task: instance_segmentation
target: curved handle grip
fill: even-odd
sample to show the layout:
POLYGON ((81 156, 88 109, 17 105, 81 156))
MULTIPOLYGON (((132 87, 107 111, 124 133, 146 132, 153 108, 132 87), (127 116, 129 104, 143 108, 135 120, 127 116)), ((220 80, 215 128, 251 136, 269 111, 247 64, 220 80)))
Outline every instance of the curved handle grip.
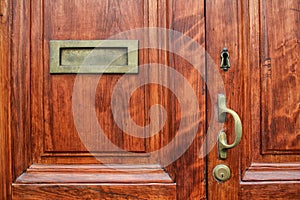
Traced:
POLYGON ((219 94, 218 97, 218 116, 219 122, 225 122, 226 117, 226 113, 227 113, 231 114, 234 120, 235 138, 234 142, 231 144, 227 144, 227 136, 225 132, 224 131, 220 131, 218 137, 218 144, 219 158, 222 159, 226 159, 227 155, 227 150, 232 148, 239 144, 241 140, 242 134, 242 124, 240 118, 235 111, 231 110, 232 109, 227 108, 226 103, 226 98, 223 94, 219 94))

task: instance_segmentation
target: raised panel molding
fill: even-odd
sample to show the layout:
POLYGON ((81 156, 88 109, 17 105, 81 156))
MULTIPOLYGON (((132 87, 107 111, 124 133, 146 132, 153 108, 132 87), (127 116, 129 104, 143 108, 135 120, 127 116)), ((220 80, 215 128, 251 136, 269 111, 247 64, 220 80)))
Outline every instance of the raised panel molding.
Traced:
POLYGON ((299 194, 299 190, 300 182, 298 181, 289 181, 285 182, 279 181, 264 181, 262 182, 241 182, 241 188, 239 192, 240 199, 243 200, 255 199, 264 200, 274 199, 279 200, 298 200, 300 196, 299 194))
POLYGON ((176 199, 176 185, 168 174, 158 165, 71 165, 51 165, 33 164, 22 174, 15 181, 12 186, 12 191, 13 199, 43 199, 46 197, 52 199, 65 199, 79 197, 85 199, 129 199, 143 199, 143 197, 146 199, 176 199))
POLYGON ((246 171, 243 178, 242 177, 242 181, 300 181, 300 163, 252 163, 251 165, 246 171))
POLYGON ((172 200, 176 199, 175 186, 171 184, 149 184, 145 183, 133 184, 103 184, 99 183, 91 184, 75 184, 72 183, 68 184, 14 184, 13 191, 13 199, 24 200, 38 200, 47 198, 48 199, 62 200, 83 199, 89 199, 122 200, 135 199, 144 200, 155 199, 172 200))
POLYGON ((167 173, 158 165, 96 165, 98 164, 90 165, 51 165, 33 164, 20 176, 16 179, 15 184, 22 184, 55 183, 173 183, 173 181, 167 173))
MULTIPOLYGON (((60 88, 67 88, 64 77, 60 79, 53 88, 49 82, 51 76, 47 70, 48 62, 48 42, 51 37, 48 29, 59 32, 58 38, 69 37, 69 33, 74 37, 81 36, 86 39, 90 39, 89 34, 98 33, 102 35, 103 31, 82 30, 89 33, 86 34, 77 34, 61 23, 52 29, 48 27, 47 23, 51 23, 52 17, 49 13, 60 11, 61 15, 67 16, 64 20, 74 20, 74 24, 80 21, 68 14, 77 13, 69 7, 74 3, 87 2, 75 8, 81 9, 92 2, 100 3, 97 1, 73 1, 68 4, 63 4, 63 0, 49 1, 51 0, 24 1, 14 0, 12 4, 13 24, 11 69, 11 122, 8 126, 12 129, 12 172, 13 176, 8 187, 12 190, 12 199, 73 199, 78 198, 91 199, 184 199, 206 196, 205 176, 205 166, 204 159, 200 158, 197 153, 200 142, 205 131, 205 111, 199 127, 199 133, 193 144, 177 162, 165 168, 155 166, 156 173, 147 166, 133 165, 136 169, 123 168, 119 165, 119 170, 101 169, 89 164, 99 164, 84 147, 79 144, 79 140, 62 127, 54 127, 52 118, 53 106, 49 103, 48 96, 54 99, 66 95, 60 88), (60 92, 53 98, 49 92, 52 88, 60 92), (64 6, 63 10, 54 6, 57 2, 64 6), (57 135, 52 134, 54 129, 59 130, 57 135), (70 32, 66 33, 58 31, 64 29, 70 32), (110 178, 115 180, 110 183, 110 178), (69 13, 64 13, 65 9, 69 13), (60 137, 66 135, 69 137, 60 137), (176 180, 177 184, 172 180, 176 180)), ((145 5, 137 3, 133 0, 132 5, 141 7, 143 10, 135 8, 136 12, 144 12, 142 16, 129 19, 144 21, 137 27, 148 26, 164 27, 175 24, 173 28, 195 38, 199 43, 204 44, 204 12, 203 2, 190 1, 189 5, 184 1, 143 1, 145 5), (175 18, 169 19, 165 14, 173 12, 177 14, 169 14, 175 18), (184 17, 190 23, 185 23, 184 17)), ((138 153, 151 151, 147 147, 152 145, 155 150, 162 144, 166 144, 176 131, 170 131, 168 126, 163 128, 171 135, 160 134, 157 138, 143 141, 133 138, 121 138, 119 142, 128 139, 128 143, 124 145, 124 149, 138 153)), ((152 86, 154 87, 145 88, 145 93, 158 92, 163 95, 156 97, 143 97, 143 92, 137 92, 136 99, 132 104, 137 105, 142 98, 149 98, 147 104, 165 102, 170 106, 167 90, 152 86)), ((186 70, 185 65, 177 64, 194 85, 198 92, 200 103, 206 106, 204 90, 203 80, 190 76, 190 71, 186 70)), ((149 60, 163 63, 171 62, 167 56, 159 56, 167 53, 160 51, 143 51, 140 56, 145 63, 149 60)), ((106 158, 117 158, 130 156, 116 152, 108 153, 104 152, 97 155, 106 158)), ((149 115, 138 109, 134 109, 131 114, 137 118, 141 115, 149 115)), ((128 1, 124 0, 122 8, 129 15, 135 12, 128 12, 128 1)), ((62 115, 61 119, 57 119, 56 125, 67 120, 63 113, 58 113, 62 115)), ((141 153, 144 157, 135 157, 140 163, 149 156, 145 153, 141 153)), ((64 105, 69 99, 62 98, 60 108, 65 109, 64 105)), ((120 136, 115 132, 107 132, 116 137, 120 136)), ((108 2, 114 4, 119 2, 107 0, 102 2, 108 2)), ((91 15, 90 8, 84 11, 91 15)), ((70 123, 61 123, 66 126, 70 126, 70 123)), ((119 31, 117 26, 111 29, 119 31)), ((86 26, 92 26, 88 22, 86 26)), ((99 15, 104 13, 99 11, 99 15)), ((123 27, 125 23, 121 23, 123 27)))
POLYGON ((259 3, 261 3, 260 24, 261 45, 260 49, 261 65, 261 80, 262 130, 262 154, 299 154, 300 150, 300 117, 299 102, 300 96, 299 87, 300 83, 299 74, 296 70, 300 65, 300 39, 299 28, 300 24, 299 17, 300 14, 299 9, 300 5, 298 0, 284 1, 278 1, 264 0, 259 3))
POLYGON ((299 120, 292 112, 296 111, 297 104, 300 99, 292 99, 297 96, 295 85, 290 81, 285 81, 284 78, 293 76, 295 73, 293 66, 299 65, 299 34, 299 20, 291 20, 297 15, 299 16, 300 12, 296 13, 294 9, 299 6, 298 0, 256 0, 247 2, 247 12, 245 12, 246 28, 250 32, 243 35, 247 38, 246 47, 247 66, 245 69, 245 94, 244 98, 245 104, 243 123, 244 132, 242 143, 241 161, 242 167, 240 175, 240 182, 239 199, 279 199, 283 200, 288 199, 299 199, 300 178, 299 147, 299 131, 293 123, 294 127, 290 126, 289 120, 299 120), (280 123, 276 118, 281 117, 288 117, 280 123), (282 126, 279 128, 273 127, 276 124, 282 126), (290 95, 291 99, 286 98, 290 95))
POLYGON ((111 163, 134 164, 144 164, 155 163, 154 161, 150 162, 150 153, 140 153, 133 154, 129 152, 52 152, 50 153, 44 153, 41 155, 41 159, 42 163, 46 163, 67 164, 74 164, 95 163, 93 164, 99 163, 97 164, 104 163, 111 163))

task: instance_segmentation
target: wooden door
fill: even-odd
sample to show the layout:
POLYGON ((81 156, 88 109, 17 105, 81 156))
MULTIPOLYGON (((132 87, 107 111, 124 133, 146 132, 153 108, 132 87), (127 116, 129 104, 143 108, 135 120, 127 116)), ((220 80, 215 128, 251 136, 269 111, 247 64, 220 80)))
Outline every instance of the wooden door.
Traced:
POLYGON ((39 0, 35 1, 1 0, 0 30, 1 68, 0 82, 1 110, 0 115, 1 135, 1 184, 0 191, 2 199, 197 199, 299 199, 300 166, 299 161, 299 60, 300 54, 299 33, 300 5, 297 0, 262 0, 248 1, 208 0, 204 1, 182 0, 125 0, 39 0), (90 74, 51 74, 49 69, 50 51, 50 40, 103 40, 108 39, 139 40, 139 74, 120 74, 90 74), (219 160, 216 137, 222 128, 227 134, 229 144, 234 140, 233 121, 228 114, 226 123, 218 124, 216 98, 219 93, 225 93, 228 107, 239 113, 243 126, 243 135, 241 143, 228 151, 227 160, 219 160), (114 90, 119 80, 127 80, 124 85, 130 83, 139 86, 131 95, 127 112, 134 123, 128 126, 126 119, 121 126, 115 122, 111 105, 124 105, 117 101, 111 103, 114 90), (87 105, 81 113, 96 113, 96 124, 90 115, 81 115, 86 134, 81 134, 76 123, 72 105, 74 98, 74 86, 78 82, 82 87, 76 93, 78 106, 87 105), (224 182, 217 181, 211 173, 217 164, 226 164, 231 170, 231 178, 224 182), (231 68, 226 72, 220 69, 220 52, 225 46, 229 49, 231 68), (133 135, 134 125, 148 127, 140 138, 133 135), (99 124, 108 140, 101 140, 97 134, 99 124), (172 151, 163 151, 169 144, 174 144, 172 151), (111 148, 111 142, 120 149, 111 148), (165 110, 159 109, 156 104, 163 106, 165 110), (191 107, 196 100, 197 108, 191 107), (160 152, 153 157, 153 152, 160 152))
MULTIPOLYGON (((225 46, 229 49, 230 55, 231 67, 226 73, 221 72, 225 84, 228 107, 233 109, 241 116, 243 125, 243 138, 238 147, 230 150, 227 159, 223 161, 217 159, 217 146, 210 153, 207 160, 208 166, 208 199, 300 199, 300 193, 300 159, 299 155, 300 145, 299 135, 300 129, 299 104, 300 100, 299 71, 300 46, 299 42, 300 24, 300 2, 295 0, 225 1, 209 0, 206 4, 206 37, 207 51, 216 61, 219 55, 215 53, 225 46), (222 162, 230 167, 232 175, 231 179, 223 183, 216 183, 212 175, 213 167, 222 162)), ((224 127, 229 136, 229 143, 233 142, 234 136, 233 131, 232 118, 228 116, 228 121, 224 127)), ((208 74, 208 81, 213 80, 216 74, 208 74)))
MULTIPOLYGON (((13 47, 12 58, 12 112, 11 119, 13 144, 12 199, 19 199, 172 199, 205 198, 206 192, 204 179, 205 169, 204 158, 199 158, 198 153, 205 131, 206 105, 205 84, 200 75, 188 76, 196 71, 190 63, 179 56, 177 52, 168 54, 166 45, 180 45, 181 39, 177 41, 175 33, 147 31, 148 27, 166 28, 171 27, 201 44, 205 44, 204 35, 204 2, 129 0, 76 0, 72 1, 58 0, 45 0, 43 1, 16 1, 11 5, 13 13, 12 19, 13 47), (101 74, 60 74, 50 73, 50 41, 55 40, 138 40, 139 44, 138 61, 140 71, 136 74, 105 73, 101 74), (184 110, 176 95, 187 102, 185 85, 192 88, 197 102, 197 116, 184 110), (123 109, 125 98, 113 99, 114 92, 122 79, 121 88, 130 85, 137 86, 136 90, 120 89, 131 94, 128 100, 129 108, 123 109), (169 66, 183 75, 185 83, 181 84, 183 79, 175 79, 169 71, 160 70, 159 64, 169 66), (121 124, 117 124, 112 112, 114 105, 118 116, 129 115, 122 118, 121 124), (143 130, 144 135, 133 135, 134 128, 143 130), (174 147, 169 147, 168 151, 159 151, 172 141, 174 147), (190 144, 178 154, 174 152, 183 147, 186 141, 190 144), (186 126, 182 128, 180 124, 181 119, 185 121, 186 126), (163 38, 175 37, 170 43, 163 38), (192 140, 186 138, 190 133, 194 134, 192 140), (165 109, 157 109, 156 103, 165 109), (181 85, 180 89, 171 85, 181 85)), ((205 70, 205 58, 200 63, 205 70)), ((185 59, 191 59, 189 55, 185 59)))

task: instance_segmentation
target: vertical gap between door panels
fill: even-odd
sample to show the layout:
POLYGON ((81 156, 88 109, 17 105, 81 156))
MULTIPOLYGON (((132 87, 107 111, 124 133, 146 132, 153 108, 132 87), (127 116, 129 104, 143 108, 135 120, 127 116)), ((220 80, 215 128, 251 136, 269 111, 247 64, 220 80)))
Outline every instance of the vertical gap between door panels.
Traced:
MULTIPOLYGON (((207 43, 206 39, 207 34, 206 33, 207 29, 206 24, 207 26, 207 19, 206 0, 203 1, 204 7, 203 5, 204 11, 204 35, 205 57, 205 74, 204 78, 205 83, 204 88, 205 86, 205 108, 206 106, 205 113, 205 133, 203 134, 206 134, 208 125, 208 113, 207 109, 208 97, 207 84, 206 84, 208 79, 207 68, 208 70, 207 63, 207 52, 206 54, 207 48, 207 43)), ((204 166, 205 166, 204 172, 205 188, 206 199, 208 199, 209 196, 208 191, 208 158, 206 155, 204 161, 205 162, 204 166)), ((206 142, 205 149, 206 147, 205 152, 207 152, 207 142, 205 141, 202 142, 206 142)))

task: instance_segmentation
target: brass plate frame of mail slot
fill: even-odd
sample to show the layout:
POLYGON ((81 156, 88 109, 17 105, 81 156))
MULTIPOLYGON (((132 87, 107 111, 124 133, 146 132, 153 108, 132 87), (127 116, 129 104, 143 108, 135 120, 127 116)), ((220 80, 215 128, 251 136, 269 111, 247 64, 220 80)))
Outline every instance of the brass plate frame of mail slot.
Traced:
POLYGON ((50 73, 138 73, 138 40, 50 40, 50 73), (110 58, 105 54, 101 55, 103 59, 106 59, 106 64, 97 64, 97 60, 91 65, 87 64, 86 60, 88 60, 93 51, 99 50, 103 49, 109 51, 109 49, 113 49, 110 53, 110 58), (111 59, 113 51, 116 52, 117 49, 123 50, 125 49, 128 55, 122 55, 126 57, 126 64, 114 64, 114 59, 111 60, 111 62, 107 59, 111 59), (74 51, 73 55, 66 54, 67 59, 71 60, 70 64, 66 65, 62 65, 62 50, 67 50, 74 51), (77 55, 76 54, 82 57, 87 56, 81 63, 74 61, 75 64, 72 64, 72 56, 77 55), (79 55, 81 50, 84 55, 79 55), (91 53, 88 52, 90 49, 91 53))

